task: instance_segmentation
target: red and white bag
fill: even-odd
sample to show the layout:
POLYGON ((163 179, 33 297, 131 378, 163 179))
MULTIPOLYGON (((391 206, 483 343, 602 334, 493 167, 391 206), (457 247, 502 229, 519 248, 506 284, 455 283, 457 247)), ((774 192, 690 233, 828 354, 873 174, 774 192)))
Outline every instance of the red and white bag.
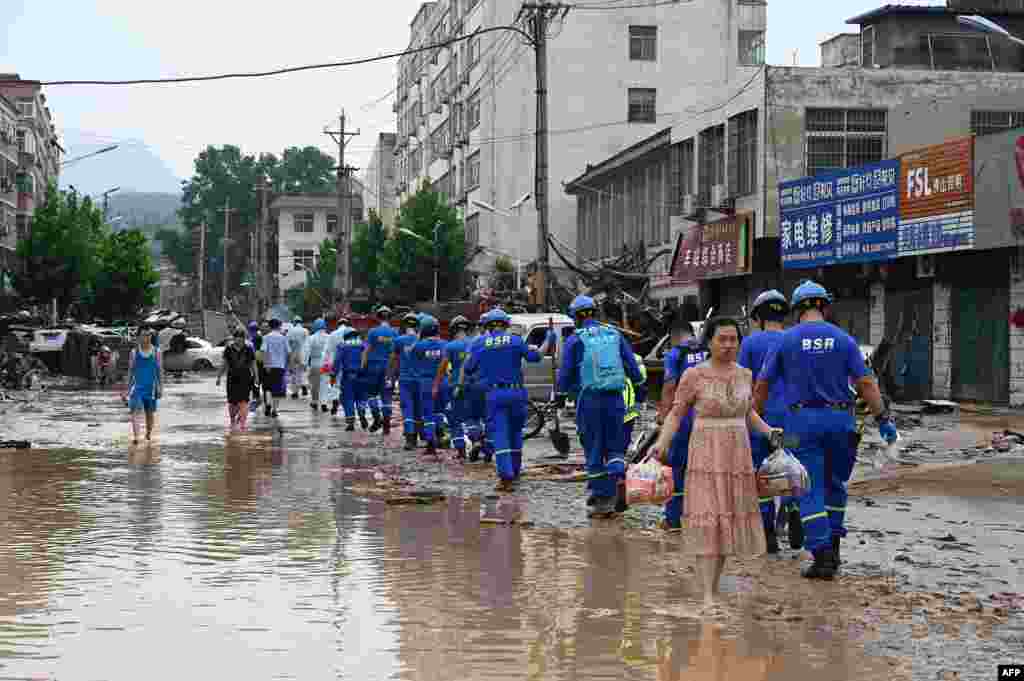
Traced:
POLYGON ((663 505, 671 498, 674 492, 674 481, 672 468, 648 457, 641 462, 629 467, 626 474, 626 502, 630 505, 663 505))

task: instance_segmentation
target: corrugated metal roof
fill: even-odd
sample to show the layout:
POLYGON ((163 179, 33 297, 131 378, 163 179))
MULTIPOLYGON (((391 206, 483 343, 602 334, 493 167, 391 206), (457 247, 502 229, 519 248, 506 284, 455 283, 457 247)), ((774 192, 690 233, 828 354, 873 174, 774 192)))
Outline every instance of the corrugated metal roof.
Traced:
POLYGON ((893 14, 913 15, 936 14, 955 14, 964 13, 950 9, 945 4, 937 5, 887 4, 858 15, 847 20, 846 24, 862 24, 874 19, 893 14))

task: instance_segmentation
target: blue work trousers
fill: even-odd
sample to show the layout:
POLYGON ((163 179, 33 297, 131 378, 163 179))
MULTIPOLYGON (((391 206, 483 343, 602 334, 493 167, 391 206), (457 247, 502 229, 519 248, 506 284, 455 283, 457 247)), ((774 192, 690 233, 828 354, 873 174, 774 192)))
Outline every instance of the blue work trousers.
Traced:
POLYGON ((433 379, 419 379, 419 405, 422 424, 422 434, 425 441, 436 445, 438 441, 437 434, 438 420, 441 415, 441 400, 439 391, 439 398, 436 402, 433 398, 433 379))
POLYGON ((418 427, 422 419, 422 412, 420 390, 420 382, 415 379, 399 379, 399 387, 400 405, 403 418, 403 434, 412 435, 418 432, 418 427))
POLYGON ((528 414, 528 394, 524 388, 502 388, 489 390, 486 395, 486 430, 494 450, 497 473, 502 480, 516 480, 521 473, 522 463, 523 431, 528 414))
POLYGON ((371 413, 374 419, 379 419, 382 415, 384 420, 391 420, 393 393, 386 379, 387 366, 380 366, 368 365, 365 371, 366 395, 371 413))
POLYGON ((853 446, 855 423, 853 415, 848 412, 826 408, 818 409, 803 408, 786 414, 786 433, 797 438, 799 443, 793 453, 807 469, 811 479, 811 490, 799 499, 800 513, 805 535, 805 548, 812 551, 830 546, 832 536, 843 537, 847 534, 844 526, 847 498, 847 484, 852 473, 856 452, 853 446))
POLYGON ((347 420, 354 421, 357 414, 365 414, 366 406, 366 399, 364 378, 355 371, 344 371, 341 388, 341 400, 344 413, 347 420))
POLYGON ((607 477, 588 481, 588 488, 591 495, 599 499, 616 496, 617 486, 625 474, 625 430, 623 420, 625 416, 625 405, 621 391, 585 391, 579 395, 577 403, 577 424, 585 452, 587 472, 591 474, 607 474, 607 477))
POLYGON ((467 431, 467 410, 468 402, 467 397, 464 392, 459 397, 451 396, 448 420, 452 447, 461 452, 465 452, 469 437, 467 431))
MULTIPOLYGON (((750 434, 750 442, 754 474, 771 453, 770 440, 761 434, 752 430, 750 434)), ((767 534, 775 532, 776 512, 774 497, 759 497, 759 505, 764 528, 767 534)), ((785 412, 767 412, 764 418, 765 422, 772 427, 785 428, 785 412)))
POLYGON ((669 464, 672 468, 673 474, 674 490, 672 498, 664 505, 664 517, 667 524, 672 527, 678 527, 681 522, 684 504, 685 476, 686 467, 688 462, 688 448, 693 425, 694 413, 692 409, 682 419, 679 427, 670 445, 669 456, 669 464))
POLYGON ((466 386, 464 399, 466 400, 466 418, 463 426, 467 436, 473 443, 481 443, 486 452, 490 452, 486 436, 485 421, 487 415, 486 398, 487 393, 486 389, 476 385, 466 386))

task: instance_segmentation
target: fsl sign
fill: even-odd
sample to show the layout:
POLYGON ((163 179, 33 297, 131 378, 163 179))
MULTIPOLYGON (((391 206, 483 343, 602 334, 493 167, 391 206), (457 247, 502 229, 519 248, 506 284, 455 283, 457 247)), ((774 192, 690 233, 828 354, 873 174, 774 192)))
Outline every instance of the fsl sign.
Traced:
POLYGON ((754 224, 754 213, 747 212, 709 223, 691 227, 689 231, 679 236, 673 257, 672 278, 675 283, 691 283, 702 280, 750 273, 750 241, 754 224))
POLYGON ((972 248, 974 244, 974 190, 972 173, 974 150, 973 137, 967 137, 907 153, 900 157, 901 183, 900 214, 897 253, 901 256, 972 248))

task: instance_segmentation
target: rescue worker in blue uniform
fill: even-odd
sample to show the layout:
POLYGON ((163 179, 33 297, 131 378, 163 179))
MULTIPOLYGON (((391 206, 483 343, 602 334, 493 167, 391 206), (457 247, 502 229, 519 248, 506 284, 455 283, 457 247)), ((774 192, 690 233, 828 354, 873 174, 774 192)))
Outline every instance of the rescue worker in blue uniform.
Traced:
POLYGON ((479 384, 486 392, 487 435, 492 441, 499 480, 496 490, 507 491, 513 488, 521 473, 523 440, 522 433, 528 413, 528 394, 524 384, 522 360, 534 363, 540 362, 543 356, 556 340, 554 332, 549 330, 547 337, 540 349, 527 345, 521 336, 509 333, 510 317, 499 307, 485 315, 485 327, 490 332, 475 343, 466 364, 467 371, 476 371, 479 384))
POLYGON ((390 435, 393 393, 392 384, 388 379, 388 366, 394 343, 399 334, 389 324, 391 310, 386 306, 382 305, 377 308, 376 315, 380 324, 368 332, 366 349, 361 359, 366 387, 366 393, 373 421, 369 429, 371 433, 381 429, 384 436, 390 435))
POLYGON ((440 401, 435 404, 433 397, 433 389, 434 381, 444 357, 445 342, 439 338, 439 323, 432 315, 421 315, 419 321, 419 331, 420 339, 413 345, 411 357, 418 388, 418 397, 423 425, 423 435, 426 442, 426 454, 436 454, 438 439, 438 419, 442 405, 440 401))
POLYGON ((393 381, 396 376, 399 388, 400 404, 403 420, 403 432, 406 442, 404 448, 407 451, 415 450, 417 442, 417 421, 422 418, 419 407, 419 385, 416 379, 411 354, 413 347, 418 340, 416 333, 419 323, 419 317, 414 313, 409 313, 402 318, 402 333, 394 340, 389 374, 393 381))
MULTIPOLYGON (((665 377, 658 412, 658 425, 662 424, 670 411, 676 395, 676 388, 687 369, 707 361, 709 353, 693 332, 693 324, 678 316, 672 323, 672 348, 665 357, 665 377)), ((661 527, 670 532, 676 532, 682 529, 684 492, 686 480, 686 465, 689 461, 690 443, 690 434, 693 430, 694 411, 692 407, 683 418, 669 448, 668 462, 672 469, 672 479, 675 490, 665 506, 665 515, 661 527)))
POLYGON ((346 420, 346 432, 355 431, 355 421, 357 413, 363 429, 367 429, 365 383, 361 363, 366 347, 359 330, 350 327, 345 333, 342 343, 336 348, 331 375, 332 381, 340 381, 341 401, 346 420))
POLYGON ((470 328, 466 340, 468 354, 462 366, 461 389, 466 405, 466 421, 464 428, 467 438, 473 445, 468 455, 468 461, 476 462, 482 454, 485 462, 489 464, 493 456, 493 448, 487 440, 485 424, 486 416, 486 388, 479 383, 476 370, 467 370, 468 358, 472 353, 477 344, 482 343, 487 334, 486 323, 489 319, 489 312, 481 316, 477 323, 470 328))
POLYGON ((558 380, 558 407, 563 408, 568 393, 577 395, 577 425, 584 446, 588 473, 606 476, 588 481, 589 490, 595 501, 589 515, 610 515, 615 512, 617 497, 625 495, 620 486, 624 479, 626 447, 624 421, 626 411, 622 393, 627 377, 635 383, 640 383, 642 378, 633 350, 619 332, 595 320, 596 306, 592 298, 582 295, 575 298, 569 308, 569 314, 576 321, 577 331, 566 340, 558 380))
POLYGON ((811 479, 811 488, 799 501, 806 548, 812 552, 815 561, 801 572, 806 578, 832 580, 838 568, 841 538, 847 534, 844 525, 848 482, 854 466, 856 429, 850 390, 851 381, 876 418, 882 439, 891 444, 898 439, 898 431, 883 401, 874 377, 866 367, 858 345, 852 337, 825 320, 832 298, 822 285, 807 280, 795 289, 790 305, 797 316, 798 324, 784 332, 777 346, 768 353, 755 385, 755 408, 764 415, 773 384, 780 380, 783 385, 783 400, 786 406, 785 432, 800 442, 793 452, 807 469, 811 479))
MULTIPOLYGON (((776 290, 762 292, 751 305, 751 318, 758 330, 742 340, 737 364, 750 370, 754 376, 758 375, 768 353, 777 347, 783 336, 785 319, 789 312, 789 303, 784 294, 776 290)), ((775 380, 769 387, 769 394, 762 419, 774 428, 784 429, 786 408, 783 392, 784 386, 781 380, 775 380)), ((759 500, 768 553, 779 553, 779 546, 776 534, 775 501, 773 497, 763 497, 759 500)), ((752 430, 750 438, 754 472, 758 469, 771 452, 770 441, 752 430)), ((802 529, 797 510, 795 526, 802 529)))
POLYGON ((446 381, 451 387, 450 406, 448 419, 452 446, 456 451, 459 459, 464 459, 466 455, 467 437, 466 430, 468 423, 466 394, 461 387, 462 366, 469 354, 469 343, 467 333, 471 327, 469 320, 463 316, 459 315, 449 321, 449 329, 454 338, 445 345, 443 359, 434 380, 432 392, 435 402, 440 398, 446 381))

